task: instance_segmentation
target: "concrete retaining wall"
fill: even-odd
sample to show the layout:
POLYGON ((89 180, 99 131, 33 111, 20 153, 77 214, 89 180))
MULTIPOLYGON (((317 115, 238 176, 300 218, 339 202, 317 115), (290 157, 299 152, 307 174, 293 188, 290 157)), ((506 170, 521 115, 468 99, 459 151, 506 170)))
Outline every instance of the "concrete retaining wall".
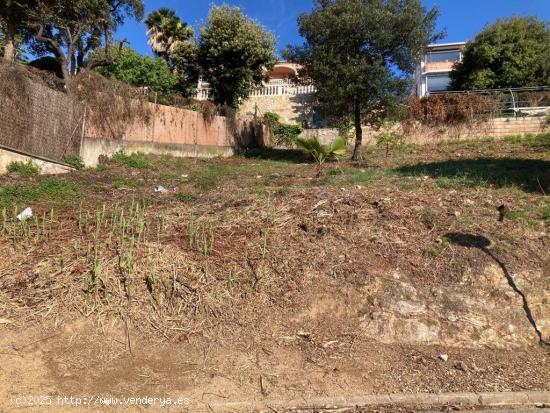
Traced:
POLYGON ((0 147, 0 174, 6 173, 8 165, 13 162, 20 162, 27 163, 29 160, 40 169, 40 174, 49 175, 66 173, 74 170, 72 167, 48 160, 34 157, 30 155, 4 147, 0 147))
POLYGON ((81 157, 87 167, 97 167, 101 156, 110 157, 120 151, 127 153, 139 152, 158 155, 167 154, 179 157, 195 157, 199 158, 226 157, 234 155, 234 148, 230 146, 216 146, 202 145, 180 144, 168 144, 149 142, 143 142, 123 140, 103 139, 87 138, 82 142, 81 151, 81 157))
MULTIPOLYGON (((420 125, 415 126, 411 131, 404 132, 401 125, 395 125, 392 129, 403 135, 406 142, 422 144, 443 141, 461 139, 471 139, 487 137, 501 138, 505 136, 535 134, 543 133, 546 131, 550 132, 550 128, 543 117, 529 117, 527 118, 502 118, 494 119, 488 122, 470 127, 461 125, 455 126, 451 126, 431 127, 420 125)), ((338 129, 308 129, 303 132, 302 136, 307 138, 316 137, 324 144, 328 144, 338 136, 338 129)), ((381 131, 376 131, 371 128, 363 127, 364 144, 375 144, 375 136, 381 131)))
POLYGON ((244 118, 235 119, 219 116, 213 116, 209 117, 199 112, 167 106, 146 103, 151 114, 148 119, 136 118, 119 122, 115 125, 94 125, 92 121, 87 123, 81 148, 80 155, 87 166, 94 166, 98 164, 99 157, 103 155, 109 157, 118 151, 130 152, 139 152, 157 154, 169 154, 182 157, 206 157, 229 156, 233 155, 235 148, 258 145, 262 146, 269 135, 267 128, 261 125, 256 125, 252 120, 244 118))

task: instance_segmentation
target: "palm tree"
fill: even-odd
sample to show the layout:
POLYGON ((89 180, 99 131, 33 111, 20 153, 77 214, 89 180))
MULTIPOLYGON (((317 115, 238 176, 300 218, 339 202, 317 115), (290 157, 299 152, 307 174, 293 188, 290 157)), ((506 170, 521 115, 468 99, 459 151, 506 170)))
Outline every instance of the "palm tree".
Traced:
POLYGON ((145 22, 148 28, 147 33, 149 37, 148 43, 150 44, 154 53, 158 56, 168 59, 172 53, 182 42, 187 41, 192 37, 194 33, 192 28, 190 27, 177 16, 175 11, 167 8, 161 8, 149 14, 145 22))

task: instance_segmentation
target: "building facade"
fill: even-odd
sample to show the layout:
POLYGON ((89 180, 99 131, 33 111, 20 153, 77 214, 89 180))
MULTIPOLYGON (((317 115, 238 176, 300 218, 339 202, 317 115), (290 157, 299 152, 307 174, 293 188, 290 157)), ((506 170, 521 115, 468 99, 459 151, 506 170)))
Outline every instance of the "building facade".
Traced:
MULTIPOLYGON (((292 83, 291 78, 298 74, 299 65, 287 62, 278 62, 268 74, 268 81, 264 82, 260 87, 254 89, 248 99, 241 104, 239 111, 243 116, 263 116, 264 113, 271 112, 277 113, 280 117, 283 123, 292 124, 308 124, 312 117, 312 100, 315 90, 313 86, 300 86, 292 83)), ((197 100, 206 100, 209 96, 209 87, 208 83, 200 81, 197 93, 197 100)))
POLYGON ((450 73, 453 69, 454 65, 462 60, 462 52, 466 43, 464 42, 433 44, 428 46, 415 73, 415 81, 416 83, 415 92, 417 96, 422 97, 435 92, 441 92, 447 90, 451 80, 450 73))

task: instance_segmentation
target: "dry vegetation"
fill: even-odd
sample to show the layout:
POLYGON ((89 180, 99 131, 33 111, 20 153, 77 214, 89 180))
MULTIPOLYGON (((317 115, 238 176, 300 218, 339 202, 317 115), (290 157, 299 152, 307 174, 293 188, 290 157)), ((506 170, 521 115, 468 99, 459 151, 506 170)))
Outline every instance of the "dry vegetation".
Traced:
MULTIPOLYGON (((458 332, 447 333, 456 341, 399 342, 400 332, 366 333, 365 323, 388 301, 397 302, 412 288, 427 302, 439 302, 449 312, 454 304, 440 295, 441 287, 475 297, 477 282, 495 261, 477 247, 460 245, 452 234, 471 234, 491 240, 491 253, 500 258, 513 276, 526 272, 539 292, 536 305, 546 306, 550 263, 550 144, 548 135, 526 139, 486 140, 417 147, 408 145, 386 157, 383 149, 368 148, 364 163, 330 163, 321 177, 315 178, 315 168, 296 151, 251 152, 231 159, 198 160, 121 154, 99 167, 60 177, 21 177, 15 173, 0 178, 0 209, 3 215, 0 239, 0 314, 5 335, 0 343, 8 368, 18 372, 38 357, 43 362, 35 372, 21 374, 19 384, 43 370, 57 391, 79 393, 86 387, 97 393, 110 392, 140 391, 144 394, 180 389, 186 394, 221 401, 257 397, 298 397, 305 394, 357 394, 390 392, 549 389, 550 354, 539 342, 519 303, 504 282, 501 290, 486 289, 491 301, 517 309, 519 330, 513 335, 503 335, 496 326, 494 341, 468 334, 469 346, 458 332), (12 218, 26 206, 32 206, 36 217, 22 224, 12 218), (393 283, 406 280, 409 290, 379 286, 393 283), (499 223, 497 207, 505 203, 509 212, 499 223), (451 355, 447 364, 437 358, 442 352, 451 355), (156 185, 162 185, 167 191, 154 193, 156 185), (95 363, 93 374, 86 366, 95 363)), ((550 340, 550 327, 540 323, 544 341, 550 340)), ((501 316, 498 307, 492 309, 495 319, 501 316)), ((533 307, 537 321, 545 317, 533 307)))

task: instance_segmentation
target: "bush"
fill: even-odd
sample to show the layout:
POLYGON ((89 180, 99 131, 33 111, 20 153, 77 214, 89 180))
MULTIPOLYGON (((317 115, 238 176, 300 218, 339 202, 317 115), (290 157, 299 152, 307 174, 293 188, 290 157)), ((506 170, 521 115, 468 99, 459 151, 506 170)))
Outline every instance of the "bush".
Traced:
POLYGON ((419 99, 414 98, 409 101, 409 120, 415 121, 429 125, 447 125, 485 121, 493 117, 497 110, 497 106, 495 100, 489 96, 474 94, 449 94, 444 94, 427 96, 419 99))
POLYGON ((140 152, 137 153, 127 154, 121 151, 113 155, 112 160, 116 163, 120 165, 138 169, 149 169, 153 167, 153 164, 150 159, 147 158, 146 155, 140 152))
POLYGON ((401 147, 405 144, 402 138, 399 134, 395 132, 387 131, 388 132, 383 132, 375 136, 375 138, 378 146, 386 147, 386 158, 389 154, 390 149, 396 149, 401 147))
POLYGON ((273 143, 277 146, 290 147, 294 146, 299 135, 303 132, 303 128, 299 125, 290 125, 284 124, 280 122, 280 118, 278 114, 272 112, 268 112, 264 114, 264 122, 269 126, 271 130, 273 143))
POLYGON ((19 173, 20 175, 28 177, 38 175, 41 169, 30 160, 26 161, 28 162, 24 162, 14 161, 7 165, 7 171, 11 173, 19 173))
POLYGON ((63 162, 69 165, 78 170, 84 169, 85 165, 82 159, 77 155, 67 155, 63 157, 63 162))

